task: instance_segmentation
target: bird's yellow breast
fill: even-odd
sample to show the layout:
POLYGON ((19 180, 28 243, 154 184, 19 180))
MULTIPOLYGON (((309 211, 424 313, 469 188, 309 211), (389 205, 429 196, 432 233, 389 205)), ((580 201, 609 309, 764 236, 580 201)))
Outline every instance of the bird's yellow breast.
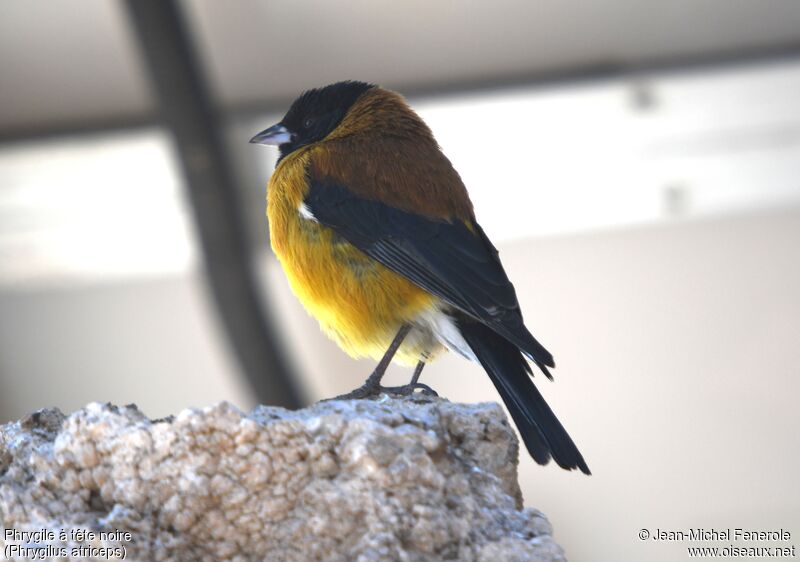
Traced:
MULTIPOLYGON (((306 169, 316 147, 312 145, 289 154, 279 163, 269 182, 267 196, 267 209, 272 247, 282 265, 293 291, 311 315, 318 319, 322 328, 351 356, 381 357, 397 331, 403 323, 412 321, 425 311, 436 306, 436 298, 368 256, 337 235, 329 228, 301 215, 300 208, 308 191, 306 169)), ((399 351, 398 358, 403 363, 414 364, 424 350, 405 344, 399 351)))

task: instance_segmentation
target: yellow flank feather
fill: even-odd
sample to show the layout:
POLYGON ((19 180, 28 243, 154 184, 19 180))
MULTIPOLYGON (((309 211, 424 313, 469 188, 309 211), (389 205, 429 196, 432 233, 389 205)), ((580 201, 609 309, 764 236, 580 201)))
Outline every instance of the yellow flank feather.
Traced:
MULTIPOLYGON (((299 209, 307 193, 306 167, 317 145, 309 145, 287 155, 278 165, 269 182, 267 194, 267 209, 272 247, 283 267, 293 291, 311 315, 319 321, 322 328, 344 350, 353 357, 367 356, 378 359, 382 357, 402 323, 414 321, 420 314, 437 307, 438 299, 368 256, 338 236, 330 228, 300 216, 299 209)), ((417 339, 409 338, 396 354, 396 361, 410 365, 416 364, 423 352, 435 351, 417 339)))

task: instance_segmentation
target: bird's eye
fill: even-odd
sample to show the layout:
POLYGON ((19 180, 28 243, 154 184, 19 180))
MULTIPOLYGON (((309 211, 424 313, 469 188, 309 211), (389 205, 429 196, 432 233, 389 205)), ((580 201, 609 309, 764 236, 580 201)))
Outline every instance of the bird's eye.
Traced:
POLYGON ((309 129, 314 124, 315 120, 314 118, 308 117, 310 118, 306 118, 303 124, 304 128, 309 129))

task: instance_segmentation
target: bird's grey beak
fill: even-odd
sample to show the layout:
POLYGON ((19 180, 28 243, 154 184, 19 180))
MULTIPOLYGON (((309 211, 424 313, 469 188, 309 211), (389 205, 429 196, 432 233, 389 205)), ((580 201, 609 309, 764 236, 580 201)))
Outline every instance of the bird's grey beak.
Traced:
POLYGON ((252 137, 249 142, 252 143, 277 146, 287 143, 291 141, 291 134, 286 127, 280 124, 276 124, 252 137))

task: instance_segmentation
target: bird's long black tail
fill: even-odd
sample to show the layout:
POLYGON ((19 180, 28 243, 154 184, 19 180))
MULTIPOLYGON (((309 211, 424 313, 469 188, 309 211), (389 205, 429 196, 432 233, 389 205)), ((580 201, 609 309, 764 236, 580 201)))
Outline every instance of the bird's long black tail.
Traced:
POLYGON ((517 347, 484 325, 462 315, 455 320, 459 330, 479 361, 487 372, 507 407, 531 456, 540 464, 547 464, 552 457, 559 466, 569 470, 577 468, 586 474, 590 474, 589 468, 572 440, 529 377, 530 367, 517 347))

